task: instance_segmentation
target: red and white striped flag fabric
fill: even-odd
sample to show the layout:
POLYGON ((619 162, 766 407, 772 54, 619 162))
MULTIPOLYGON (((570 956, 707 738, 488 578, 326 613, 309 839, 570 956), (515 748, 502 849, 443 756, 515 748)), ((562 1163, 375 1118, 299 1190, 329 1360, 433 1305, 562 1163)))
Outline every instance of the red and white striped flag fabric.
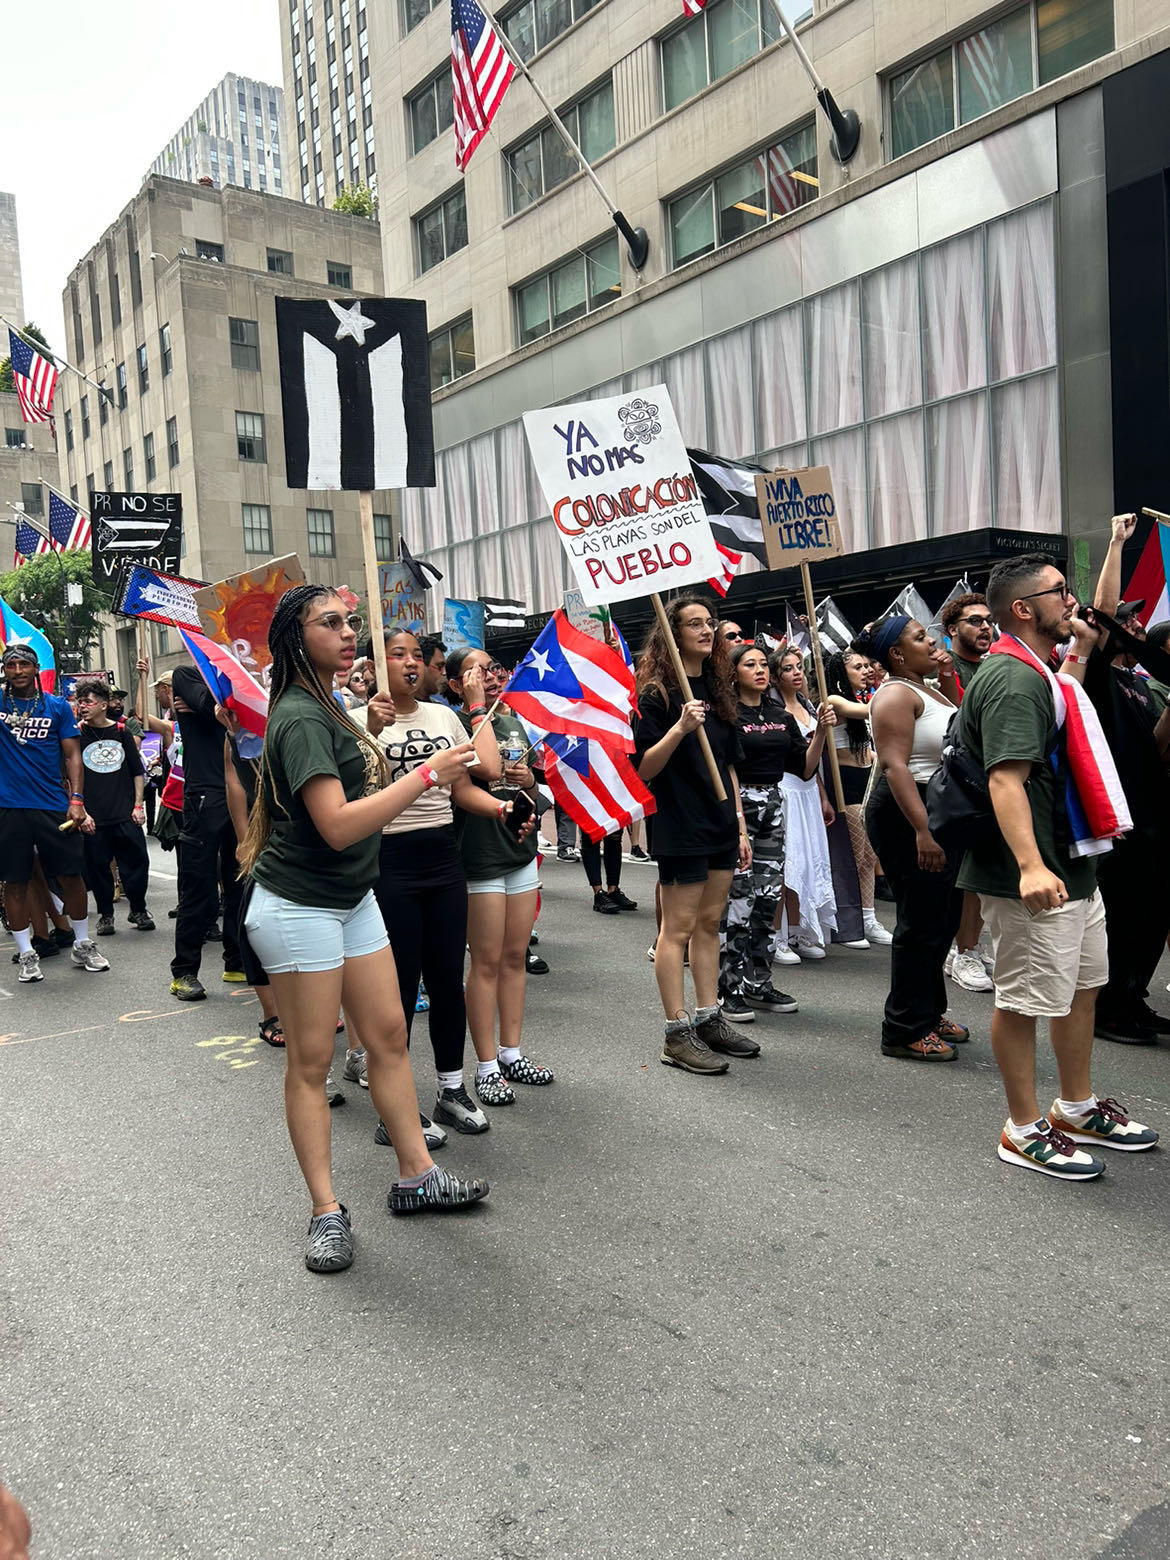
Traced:
POLYGON ((695 16, 699 14, 706 4, 706 0, 682 0, 684 14, 688 16, 695 16))
POLYGON ((266 729, 269 701, 268 693, 245 669, 227 648, 202 635, 180 628, 179 632, 201 676, 218 703, 235 713, 246 732, 262 737, 266 729))
POLYGON ((17 396, 24 420, 28 423, 46 422, 51 418, 52 403, 58 376, 57 371, 52 363, 9 327, 10 359, 17 396))
POLYGON ((771 196, 771 208, 774 215, 784 215, 798 208, 811 195, 811 187, 804 184, 794 176, 794 166, 782 146, 778 144, 756 158, 758 168, 766 180, 771 196))
POLYGON ((635 679, 628 649, 618 635, 617 649, 576 629, 562 609, 558 609, 510 678, 502 697, 520 718, 543 730, 583 739, 596 738, 625 753, 635 749, 630 720, 636 701, 635 679))
POLYGON ((743 555, 728 548, 722 542, 716 541, 715 545, 720 558, 721 567, 719 575, 710 577, 707 584, 721 597, 725 597, 742 561, 743 555))
POLYGON ((555 800, 594 842, 655 812, 655 801, 626 754, 601 741, 545 733, 543 749, 543 773, 555 800))
POLYGON ((499 36, 475 0, 452 0, 452 62, 454 126, 457 168, 465 170, 474 151, 486 133, 515 73, 515 67, 499 36))

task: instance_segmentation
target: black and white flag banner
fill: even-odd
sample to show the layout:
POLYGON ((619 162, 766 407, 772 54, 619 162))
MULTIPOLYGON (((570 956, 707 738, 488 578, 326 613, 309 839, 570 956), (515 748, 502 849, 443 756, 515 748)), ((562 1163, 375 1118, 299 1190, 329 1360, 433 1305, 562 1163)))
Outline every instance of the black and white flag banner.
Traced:
POLYGON ((288 487, 327 490, 375 490, 435 486, 435 471, 425 304, 419 300, 385 299, 332 300, 276 298, 276 312, 288 487))
POLYGON ((485 620, 485 628, 499 630, 524 628, 526 619, 526 604, 521 600, 506 598, 491 598, 482 596, 478 598, 484 608, 485 620))

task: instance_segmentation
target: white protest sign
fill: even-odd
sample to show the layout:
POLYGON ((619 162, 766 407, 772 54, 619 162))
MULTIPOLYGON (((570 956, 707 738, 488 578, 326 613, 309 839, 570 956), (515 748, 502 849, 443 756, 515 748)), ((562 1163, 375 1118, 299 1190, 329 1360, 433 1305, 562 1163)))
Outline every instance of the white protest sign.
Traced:
POLYGON ((626 395, 526 412, 523 419, 532 457, 562 543, 569 556, 580 593, 588 606, 668 591, 707 580, 721 571, 720 560, 667 389, 661 385, 626 395))
POLYGON ((574 589, 564 592, 563 603, 564 611, 571 624, 580 631, 600 641, 605 641, 605 625, 608 620, 608 614, 604 609, 592 610, 585 602, 584 598, 579 590, 574 589))

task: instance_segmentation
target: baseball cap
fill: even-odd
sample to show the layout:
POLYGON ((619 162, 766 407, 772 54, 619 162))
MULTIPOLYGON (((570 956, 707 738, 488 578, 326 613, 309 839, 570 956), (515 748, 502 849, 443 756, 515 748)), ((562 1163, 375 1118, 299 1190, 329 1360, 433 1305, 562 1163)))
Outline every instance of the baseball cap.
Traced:
POLYGON ((1121 601, 1113 615, 1115 621, 1124 623, 1139 613, 1146 604, 1144 599, 1139 599, 1132 601, 1121 601))

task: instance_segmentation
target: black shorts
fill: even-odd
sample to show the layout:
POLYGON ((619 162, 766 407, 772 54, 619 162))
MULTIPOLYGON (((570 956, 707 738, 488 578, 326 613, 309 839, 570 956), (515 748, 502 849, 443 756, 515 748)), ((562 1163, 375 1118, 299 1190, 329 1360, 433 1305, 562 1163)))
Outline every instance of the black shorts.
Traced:
POLYGON ((870 767, 863 768, 853 765, 840 764, 839 769, 842 785, 842 790, 846 806, 859 805, 864 802, 870 778, 871 771, 870 767))
POLYGON ((81 834, 76 827, 64 833, 58 828, 68 817, 67 810, 11 809, 0 808, 0 879, 19 885, 30 882, 34 868, 34 847, 46 877, 81 877, 84 872, 84 854, 81 834))
POLYGON ((698 884, 706 882, 711 872, 733 872, 739 864, 738 843, 725 849, 705 855, 685 856, 658 856, 657 861, 659 882, 665 886, 698 884))

